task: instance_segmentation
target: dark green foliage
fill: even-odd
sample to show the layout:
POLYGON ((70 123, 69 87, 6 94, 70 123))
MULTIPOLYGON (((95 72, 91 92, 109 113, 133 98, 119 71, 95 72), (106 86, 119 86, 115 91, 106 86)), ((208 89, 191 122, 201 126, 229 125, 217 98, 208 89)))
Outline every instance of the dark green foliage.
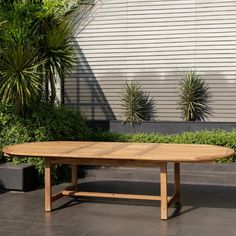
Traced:
MULTIPOLYGON (((128 142, 149 143, 172 143, 195 144, 203 144, 216 145, 228 147, 234 149, 236 153, 236 130, 229 132, 221 130, 214 131, 209 131, 189 132, 178 134, 172 135, 150 134, 120 134, 105 132, 91 134, 89 138, 90 140, 99 141, 124 142, 128 142)), ((227 158, 219 159, 218 162, 231 162, 235 159, 233 158, 227 158)))
MULTIPOLYGON (((57 76, 61 80, 62 84, 66 75, 72 68, 75 62, 74 49, 71 43, 73 36, 73 28, 72 19, 67 13, 79 6, 79 2, 70 7, 72 0, 49 1, 35 0, 0 0, 0 101, 6 105, 0 104, 0 148, 6 145, 25 142, 53 140, 78 140, 84 137, 87 131, 84 121, 79 112, 71 111, 65 108, 53 106, 56 99, 56 93, 55 82, 57 76), (50 101, 51 105, 44 104, 43 101, 50 101)), ((16 163, 26 161, 34 164, 41 175, 43 172, 43 160, 35 158, 28 159, 19 158, 8 158, 16 163)), ((55 168, 56 172, 67 173, 67 168, 61 168, 58 164, 55 168)))
MULTIPOLYGON (((63 4, 57 4, 50 0, 45 3, 45 1, 33 0, 16 0, 14 1, 9 1, 6 5, 4 1, 0 1, 0 22, 5 22, 0 24, 0 65, 4 65, 4 68, 0 67, 0 88, 1 86, 0 96, 1 101, 9 105, 18 103, 16 111, 23 110, 18 108, 22 108, 29 107, 29 101, 38 101, 38 94, 41 100, 49 101, 53 104, 56 100, 56 90, 55 81, 59 79, 62 85, 67 73, 73 68, 75 61, 74 49, 72 45, 73 33, 73 19, 64 15, 56 8, 63 7, 63 4), (30 69, 30 73, 22 74, 20 70, 26 61, 27 57, 31 65, 26 67, 30 69), (6 62, 11 61, 15 62, 11 68, 6 62), (39 84, 35 86, 36 79, 39 84), (54 10, 50 11, 50 5, 54 10), (8 86, 2 86, 4 82, 8 86), (35 93, 35 87, 39 88, 35 93), (25 50, 14 50, 16 48, 25 50), (40 74, 40 82, 38 79, 40 74), (3 74, 5 72, 5 79, 3 74)), ((70 0, 65 1, 70 5, 70 0)))
POLYGON ((4 2, 6 1, 0 2, 0 21, 5 21, 6 23, 6 29, 7 41, 13 41, 16 43, 25 44, 23 45, 31 44, 32 46, 32 40, 33 42, 35 36, 33 33, 34 26, 36 22, 39 18, 39 13, 43 11, 43 5, 39 3, 28 0, 22 1, 21 1, 14 0, 9 3, 4 2))
POLYGON ((124 121, 124 122, 131 123, 133 126, 143 121, 152 119, 155 112, 154 108, 155 104, 154 99, 150 98, 149 93, 147 93, 143 91, 141 85, 137 82, 133 81, 130 83, 126 83, 126 86, 121 97, 124 121))
POLYGON ((0 21, 0 49, 1 51, 1 46, 4 40, 4 34, 5 34, 4 30, 4 26, 5 22, 1 22, 1 19, 0 21))
POLYGON ((26 115, 24 119, 25 123, 31 126, 33 130, 37 130, 37 133, 34 132, 32 135, 36 140, 40 139, 41 140, 79 140, 83 139, 88 131, 86 127, 84 119, 79 111, 72 111, 65 107, 61 106, 56 107, 49 104, 41 104, 36 107, 31 111, 30 111, 28 116, 26 115))
MULTIPOLYGON (((65 15, 71 13, 71 11, 72 11, 79 6, 79 5, 84 4, 83 0, 56 0, 58 1, 52 0, 42 0, 44 1, 44 5, 46 12, 50 14, 51 13, 56 12, 61 15, 65 15)), ((88 0, 88 4, 91 4, 92 0, 88 0)))
MULTIPOLYGON (((58 140, 79 140, 84 139, 89 132, 85 125, 84 119, 78 111, 72 111, 63 107, 56 107, 45 104, 40 105, 32 111, 28 111, 26 116, 24 118, 16 114, 11 107, 0 104, 0 150, 7 145, 18 143, 39 141, 58 140)), ((41 177, 42 177, 44 170, 44 160, 39 158, 14 158, 7 158, 8 161, 12 161, 15 163, 27 162, 35 165, 41 177)), ((68 168, 57 164, 54 168, 53 174, 55 183, 64 180, 69 175, 68 168)), ((2 159, 4 159, 1 152, 0 154, 2 159)))
POLYGON ((211 109, 209 105, 210 101, 210 97, 209 90, 207 86, 204 81, 200 78, 196 72, 197 71, 192 71, 188 72, 184 79, 180 81, 180 92, 179 109, 181 110, 183 118, 186 121, 202 121, 209 117, 211 114, 211 109))

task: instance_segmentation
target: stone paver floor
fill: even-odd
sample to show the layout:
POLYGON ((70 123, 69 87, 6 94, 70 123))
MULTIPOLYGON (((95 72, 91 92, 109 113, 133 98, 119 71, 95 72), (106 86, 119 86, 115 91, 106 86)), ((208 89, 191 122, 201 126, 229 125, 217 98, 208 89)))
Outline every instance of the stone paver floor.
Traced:
MULTIPOLYGON (((54 211, 50 213, 44 213, 44 193, 43 189, 25 193, 10 192, 0 193, 0 235, 5 236, 19 236, 26 235, 39 236, 43 235, 48 236, 54 235, 63 236, 133 236, 229 236, 236 236, 236 187, 217 186, 182 185, 182 198, 183 206, 180 215, 173 217, 167 221, 161 221, 159 203, 134 201, 99 199, 80 200, 66 197, 58 201, 53 204, 54 211)), ((156 183, 148 183, 144 182, 134 183, 128 183, 107 181, 99 181, 83 184, 79 187, 91 190, 96 186, 97 190, 101 188, 112 191, 111 189, 119 191, 123 188, 122 192, 134 192, 153 193, 153 189, 158 192, 158 188, 156 183)), ((54 190, 61 189, 64 185, 54 186, 54 190)), ((174 211, 174 207, 169 210, 170 215, 174 211)))

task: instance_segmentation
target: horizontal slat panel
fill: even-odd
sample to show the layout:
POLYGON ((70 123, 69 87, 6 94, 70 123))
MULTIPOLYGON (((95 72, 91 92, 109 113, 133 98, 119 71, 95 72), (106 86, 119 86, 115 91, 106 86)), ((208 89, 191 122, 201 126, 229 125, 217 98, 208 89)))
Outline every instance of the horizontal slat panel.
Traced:
MULTIPOLYGON (((141 72, 137 70, 133 72, 135 73, 124 74, 112 72, 109 73, 109 72, 101 74, 96 74, 98 75, 99 81, 97 81, 92 73, 75 73, 70 75, 70 76, 71 77, 66 79, 66 83, 69 82, 74 83, 74 82, 78 83, 83 82, 94 82, 98 83, 101 81, 106 81, 110 82, 112 77, 114 84, 118 81, 126 80, 128 75, 130 76, 135 75, 136 80, 141 80, 145 79, 145 81, 153 81, 153 80, 157 83, 164 83, 166 84, 176 82, 176 78, 180 79, 181 78, 186 74, 186 71, 171 71, 167 72, 143 71, 141 72)), ((210 71, 204 72, 198 71, 198 74, 209 83, 213 82, 211 81, 215 79, 217 80, 213 83, 217 82, 220 83, 225 84, 225 81, 229 81, 230 85, 234 85, 234 81, 236 77, 235 71, 226 71, 219 73, 216 72, 218 71, 210 71), (221 79, 221 81, 218 80, 221 79)))
POLYGON ((207 83, 211 93, 211 105, 213 113, 212 121, 236 121, 236 17, 236 2, 232 0, 168 0, 164 1, 144 0, 103 0, 97 2, 92 18, 87 18, 88 14, 82 17, 84 28, 79 28, 75 38, 75 47, 78 51, 78 66, 65 81, 66 103, 74 109, 80 108, 89 119, 120 119, 122 110, 120 100, 126 81, 135 80, 140 82, 144 90, 150 92, 150 96, 155 98, 157 110, 156 120, 181 120, 181 115, 178 109, 178 85, 181 78, 192 68, 196 68, 199 74, 207 83))
MULTIPOLYGON (((127 36, 142 35, 155 35, 158 37, 163 36, 167 37, 167 35, 171 37, 186 37, 187 34, 190 38, 192 36, 194 37, 198 32, 198 31, 191 29, 185 30, 187 29, 180 31, 179 29, 177 33, 174 31, 169 30, 165 28, 161 29, 144 31, 140 32, 138 29, 133 31, 118 30, 117 32, 109 29, 107 31, 105 30, 96 30, 93 32, 88 31, 84 31, 80 32, 80 34, 75 36, 78 39, 82 39, 88 37, 93 37, 97 38, 102 37, 116 37, 116 36, 120 37, 125 36, 121 34, 123 33, 127 36)), ((219 34, 221 35, 226 33, 227 34, 231 34, 232 36, 233 31, 229 28, 220 28, 210 29, 210 31, 208 27, 208 29, 201 29, 201 35, 210 34, 219 34)))
MULTIPOLYGON (((171 112, 175 113, 179 113, 178 106, 178 104, 172 105, 174 104, 168 105, 162 105, 157 101, 156 103, 158 106, 157 110, 156 108, 157 114, 164 112, 169 112, 171 109, 171 112)), ((232 111, 231 111, 228 109, 233 106, 228 105, 228 106, 226 105, 222 106, 224 105, 218 106, 212 105, 212 109, 213 113, 216 113, 221 115, 224 114, 236 114, 236 109, 232 111)), ((107 105, 104 103, 92 103, 88 101, 86 101, 82 103, 81 106, 101 106, 105 107, 107 105)), ((122 110, 122 108, 121 104, 113 104, 112 108, 122 110)), ((233 107, 236 108, 236 106, 233 107)), ((75 102, 74 104, 76 104, 75 102)))
MULTIPOLYGON (((150 65, 163 64, 172 64, 176 65, 182 63, 187 64, 185 63, 189 63, 190 60, 200 61, 198 63, 204 64, 208 64, 209 62, 212 64, 220 64, 227 63, 228 67, 230 62, 236 64, 236 57, 227 57, 221 58, 223 57, 215 58, 211 57, 207 58, 208 57, 203 57, 197 58, 193 56, 188 58, 181 58, 180 56, 179 60, 177 57, 159 58, 158 56, 154 57, 146 57, 138 56, 136 57, 127 57, 127 59, 125 59, 129 62, 125 65, 135 65, 140 64, 144 65, 146 64, 150 65)), ((104 66, 104 64, 114 66, 113 68, 118 65, 123 66, 125 61, 124 60, 120 60, 116 58, 116 60, 90 60, 90 65, 99 66, 104 66)))
MULTIPOLYGON (((100 67, 93 70, 93 74, 102 73, 115 73, 119 74, 128 73, 139 73, 137 74, 144 73, 149 73, 151 72, 156 73, 160 72, 160 73, 174 69, 172 70, 174 71, 178 71, 178 69, 182 71, 185 70, 185 71, 190 69, 191 68, 198 68, 198 70, 207 73, 207 72, 216 71, 213 73, 224 71, 232 72, 232 74, 235 74, 234 69, 236 68, 232 65, 230 66, 229 64, 221 65, 221 67, 214 65, 210 65, 208 66, 203 64, 202 66, 191 63, 192 64, 178 65, 180 66, 174 65, 165 65, 161 64, 151 65, 145 65, 145 66, 141 71, 140 67, 143 65, 138 65, 130 67, 126 66, 126 69, 124 65, 124 67, 118 66, 114 67, 110 66, 105 67, 107 66, 100 67)), ((85 72, 85 67, 84 69, 82 68, 80 72, 85 72)))
MULTIPOLYGON (((153 39, 145 38, 141 39, 137 39, 135 36, 134 38, 130 40, 126 39, 126 43, 129 43, 130 46, 135 45, 141 45, 146 44, 151 46, 149 47, 157 46, 157 44, 164 47, 169 45, 170 44, 173 46, 184 46, 190 46, 197 41, 193 38, 192 40, 188 38, 184 38, 178 41, 176 38, 153 39)), ((217 45, 221 45, 227 43, 227 45, 233 45, 235 46, 234 42, 236 34, 235 35, 235 36, 225 38, 227 39, 221 38, 219 39, 215 38, 210 42, 208 42, 210 38, 200 38, 197 42, 198 46, 204 45, 202 46, 208 45, 212 45, 216 46, 217 45)), ((101 40, 98 45, 107 45, 105 46, 112 45, 118 45, 122 44, 121 40, 111 40, 107 41, 105 40, 101 40)), ((97 42, 91 41, 86 41, 86 45, 88 46, 97 45, 98 41, 97 42)))

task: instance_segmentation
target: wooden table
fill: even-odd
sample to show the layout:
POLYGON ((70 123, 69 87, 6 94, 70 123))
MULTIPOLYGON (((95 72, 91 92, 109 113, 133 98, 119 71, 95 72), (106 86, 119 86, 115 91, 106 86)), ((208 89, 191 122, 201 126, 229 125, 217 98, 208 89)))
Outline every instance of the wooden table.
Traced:
POLYGON ((21 157, 36 157, 45 158, 45 211, 50 212, 52 209, 52 202, 64 196, 77 196, 115 198, 147 200, 161 201, 161 219, 168 219, 168 207, 173 203, 180 203, 180 163, 185 162, 206 162, 213 161, 218 158, 228 157, 234 155, 234 150, 219 146, 187 144, 164 144, 142 143, 97 142, 72 142, 60 141, 58 142, 43 142, 19 144, 5 147, 3 151, 5 155, 9 155, 21 157), (160 196, 130 194, 87 192, 77 190, 77 165, 93 165, 116 166, 151 167, 160 167, 160 196), (51 164, 58 164, 58 163, 71 165, 72 186, 52 196, 51 164), (170 161, 174 163, 174 192, 172 196, 167 196, 167 165, 170 161))

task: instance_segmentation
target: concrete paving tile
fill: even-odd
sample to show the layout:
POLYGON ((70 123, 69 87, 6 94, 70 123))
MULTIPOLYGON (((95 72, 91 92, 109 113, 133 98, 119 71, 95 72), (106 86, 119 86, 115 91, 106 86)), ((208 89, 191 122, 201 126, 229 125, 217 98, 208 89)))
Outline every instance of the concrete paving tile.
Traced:
POLYGON ((200 236, 198 235, 207 236, 230 236, 234 235, 234 229, 232 228, 224 227, 223 224, 220 228, 219 226, 211 227, 199 225, 195 224, 197 225, 181 225, 179 229, 176 234, 176 236, 200 236))
POLYGON ((236 209, 210 208, 206 208, 202 207, 190 212, 186 212, 188 213, 181 215, 178 220, 177 218, 176 221, 181 220, 181 223, 186 224, 191 224, 191 222, 194 222, 199 225, 205 225, 214 227, 222 224, 222 220, 223 218, 224 226, 227 227, 231 227, 235 224, 236 214, 236 209))
POLYGON ((172 236, 176 235, 172 232, 171 233, 170 227, 167 227, 167 225, 162 225, 157 224, 156 226, 153 224, 148 224, 146 221, 146 224, 138 224, 134 222, 133 224, 131 223, 124 222, 123 224, 119 223, 115 224, 110 224, 109 220, 105 226, 105 224, 95 227, 86 234, 86 236, 107 236, 112 235, 116 236, 120 235, 139 236, 144 236, 142 235, 149 236, 172 236))
POLYGON ((76 225, 66 225, 61 223, 60 225, 58 224, 36 224, 29 230, 28 230, 27 234, 30 235, 34 236, 35 235, 55 235, 62 234, 66 236, 72 234, 72 233, 76 228, 76 231, 77 233, 73 235, 83 235, 87 230, 87 225, 85 226, 80 225, 78 221, 78 224, 76 225))
MULTIPOLYGON (((44 213, 44 193, 43 189, 26 193, 6 193, 0 194, 0 235, 33 236, 70 236, 74 235, 83 236, 121 236, 155 236, 213 236, 236 236, 236 227, 235 223, 236 215, 236 188, 229 188, 213 186, 196 186, 184 185, 182 197, 183 201, 183 207, 179 216, 171 218, 167 221, 161 221, 159 203, 140 201, 133 201, 106 199, 94 199, 80 200, 67 197, 53 204, 54 211, 50 213, 44 213)), ((54 187, 54 191, 64 188, 64 185, 59 185, 54 187)), ((140 183, 140 188, 146 188, 147 185, 140 183)), ((169 215, 174 211, 174 207, 169 210, 169 215)), ((128 190, 128 184, 125 189, 128 190)), ((148 192, 148 188, 144 191, 148 192)))
POLYGON ((31 230, 32 227, 33 229, 32 222, 19 221, 13 220, 15 221, 4 220, 0 219, 0 231, 5 232, 14 233, 12 232, 18 233, 22 233, 26 231, 26 229, 29 230, 31 230))
POLYGON ((25 232, 16 232, 2 231, 0 229, 0 235, 3 236, 24 236, 28 234, 24 231, 25 232))

